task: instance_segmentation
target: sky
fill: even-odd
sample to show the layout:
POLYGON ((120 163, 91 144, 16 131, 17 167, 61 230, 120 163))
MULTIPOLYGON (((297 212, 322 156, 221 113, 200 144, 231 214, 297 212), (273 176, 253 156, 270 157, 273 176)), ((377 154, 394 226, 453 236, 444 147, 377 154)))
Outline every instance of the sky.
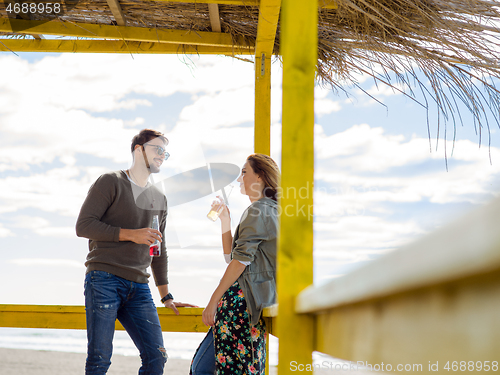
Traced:
MULTIPOLYGON (((223 56, 59 54, 2 53, 0 57, 0 281, 0 304, 60 304, 83 305, 84 262, 88 251, 87 240, 76 236, 74 227, 80 208, 91 185, 102 173, 129 168, 131 162, 130 143, 133 136, 146 127, 163 131, 170 141, 167 150, 171 156, 154 179, 155 183, 210 163, 230 163, 241 167, 247 156, 253 152, 253 106, 254 67, 252 63, 223 56)), ((315 283, 320 284, 344 274, 427 234, 495 198, 500 186, 500 147, 498 128, 491 127, 491 147, 484 130, 480 141, 470 116, 464 115, 464 125, 457 125, 455 142, 452 125, 438 127, 435 108, 428 114, 422 106, 398 92, 377 85, 367 76, 358 76, 359 85, 383 104, 377 102, 356 88, 349 88, 350 97, 318 85, 315 90, 315 138, 314 239, 315 283)), ((169 209, 166 236, 169 258, 170 291, 178 300, 205 306, 225 269, 221 248, 220 225, 205 218, 215 193, 169 209)), ((271 156, 281 165, 281 64, 276 60, 272 65, 272 107, 271 156)), ((250 200, 235 188, 229 198, 233 231, 250 200)), ((158 306, 159 296, 151 281, 152 290, 158 306)))

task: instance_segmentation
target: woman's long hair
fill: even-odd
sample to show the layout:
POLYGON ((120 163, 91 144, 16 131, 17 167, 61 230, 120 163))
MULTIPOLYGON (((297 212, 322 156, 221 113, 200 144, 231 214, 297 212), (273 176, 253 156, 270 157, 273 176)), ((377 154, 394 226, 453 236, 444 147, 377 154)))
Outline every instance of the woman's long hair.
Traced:
POLYGON ((278 197, 278 188, 280 180, 280 172, 278 166, 274 160, 270 157, 268 155, 256 153, 249 156, 247 160, 255 173, 262 179, 265 184, 263 192, 264 196, 268 197, 276 201, 278 197))

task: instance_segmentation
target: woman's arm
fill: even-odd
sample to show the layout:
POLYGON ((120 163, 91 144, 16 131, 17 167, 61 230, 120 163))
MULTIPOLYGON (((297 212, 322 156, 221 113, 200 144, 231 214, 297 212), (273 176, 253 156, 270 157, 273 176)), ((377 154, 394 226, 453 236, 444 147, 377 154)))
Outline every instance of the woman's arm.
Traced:
POLYGON ((220 196, 218 196, 223 208, 219 217, 221 223, 222 241, 222 245, 224 254, 230 254, 232 249, 232 243, 233 239, 231 231, 231 224, 230 213, 229 209, 220 196))
POLYGON ((222 242, 223 250, 224 254, 230 254, 232 249, 232 245, 233 239, 231 231, 230 224, 226 225, 229 227, 228 228, 225 232, 224 229, 225 225, 221 221, 222 233, 222 242))
POLYGON ((236 260, 232 260, 228 266, 218 286, 214 292, 209 302, 202 315, 203 323, 208 326, 213 326, 215 321, 215 316, 217 308, 218 303, 224 294, 227 290, 239 277, 243 272, 246 266, 236 260))

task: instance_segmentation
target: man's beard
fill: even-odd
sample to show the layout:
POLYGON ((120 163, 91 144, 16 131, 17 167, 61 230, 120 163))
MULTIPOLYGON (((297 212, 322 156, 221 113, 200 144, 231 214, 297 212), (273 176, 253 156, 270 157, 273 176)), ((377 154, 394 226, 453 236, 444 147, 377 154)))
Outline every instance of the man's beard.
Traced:
POLYGON ((149 172, 152 173, 158 173, 160 172, 160 168, 155 164, 154 163, 152 164, 148 163, 148 167, 147 167, 149 172))

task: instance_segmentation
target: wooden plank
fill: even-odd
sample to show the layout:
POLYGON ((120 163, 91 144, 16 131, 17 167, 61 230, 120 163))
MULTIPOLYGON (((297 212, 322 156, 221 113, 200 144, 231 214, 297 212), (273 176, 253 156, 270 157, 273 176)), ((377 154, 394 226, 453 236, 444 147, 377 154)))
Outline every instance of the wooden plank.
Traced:
POLYGON ((277 28, 281 6, 281 0, 262 0, 259 7, 259 14, 257 32, 255 62, 255 112, 254 135, 254 148, 256 152, 270 155, 271 103, 271 58, 273 54, 277 28))
POLYGON ((242 47, 248 47, 247 42, 242 39, 233 43, 231 35, 224 33, 200 32, 194 32, 183 30, 153 29, 148 28, 89 24, 85 23, 63 22, 57 20, 49 22, 39 21, 35 21, 0 19, 0 32, 15 32, 12 30, 23 30, 18 33, 51 35, 92 38, 150 42, 182 44, 206 46, 227 47, 233 47, 234 43, 242 47))
MULTIPOLYGON (((142 0, 145 1, 159 1, 181 3, 198 3, 202 4, 207 3, 216 3, 222 5, 228 5, 251 6, 259 6, 262 1, 260 0, 201 0, 142 0)), ((334 0, 319 0, 319 7, 327 9, 337 9, 338 6, 334 0)))
POLYGON ((326 309, 382 297, 415 289, 489 272, 500 268, 500 232, 496 221, 500 214, 500 197, 487 205, 472 212, 455 222, 432 233, 419 240, 376 260, 357 270, 319 287, 310 287, 297 298, 296 311, 303 313, 320 311, 326 309))
POLYGON ((385 371, 390 373, 394 371, 420 374, 483 373, 488 360, 490 371, 494 361, 500 362, 500 270, 490 273, 429 287, 371 301, 340 306, 323 312, 317 315, 315 350, 343 359, 364 364, 378 365, 385 364, 385 371))
POLYGON ((126 21, 121 7, 118 0, 106 0, 111 11, 116 21, 117 25, 121 26, 125 26, 126 25, 126 21))
POLYGON ((51 328, 74 329, 85 329, 86 325, 85 320, 85 310, 84 306, 48 306, 26 305, 0 305, 0 327, 7 327, 30 328, 51 328))
POLYGON ((208 4, 209 14, 211 24, 212 32, 221 32, 221 26, 219 12, 218 4, 208 4))
POLYGON ((274 305, 264 308, 262 314, 263 317, 277 317, 278 313, 278 304, 274 304, 274 305))
MULTIPOLYGON (((0 305, 0 327, 35 328, 74 329, 86 329, 85 306, 50 306, 28 305, 0 305)), ((162 307, 157 308, 163 331, 174 332, 205 332, 209 329, 202 323, 202 316, 203 308, 179 308, 180 315, 176 316, 172 310, 162 307)), ((116 329, 123 330, 122 326, 117 320, 116 329)))
POLYGON ((250 48, 203 46, 195 46, 166 43, 157 43, 114 40, 52 40, 0 39, 0 51, 7 52, 34 52, 57 53, 110 53, 155 54, 219 54, 231 56, 238 55, 253 55, 254 49, 250 48))
POLYGON ((262 0, 259 9, 259 14, 257 31, 256 50, 256 56, 260 58, 262 53, 266 54, 266 57, 270 59, 273 53, 276 33, 281 7, 281 0, 262 0))
POLYGON ((271 59, 264 54, 255 56, 255 90, 254 95, 255 99, 254 122, 254 152, 270 155, 271 135, 271 59))
POLYGON ((205 308, 179 308, 180 315, 176 316, 170 308, 160 307, 158 311, 161 326, 163 331, 174 332, 207 332, 209 327, 205 326, 202 320, 202 313, 205 308))
POLYGON ((259 6, 260 0, 144 0, 147 1, 172 2, 175 3, 186 3, 205 4, 209 4, 214 3, 212 4, 228 5, 251 6, 255 7, 259 6))
POLYGON ((277 272, 279 315, 277 322, 277 329, 280 340, 278 372, 284 374, 290 372, 290 364, 293 360, 305 365, 312 364, 313 336, 313 316, 296 314, 294 310, 295 300, 300 291, 313 283, 313 220, 312 216, 313 198, 312 190, 314 179, 314 93, 315 71, 317 60, 317 39, 318 5, 317 1, 283 0, 281 15, 281 43, 283 63, 282 166, 281 187, 285 193, 280 198, 280 239, 278 243, 278 265, 277 272), (293 191, 297 192, 305 190, 307 194, 289 194, 293 191))
POLYGON ((337 9, 338 7, 337 3, 333 0, 319 0, 319 6, 320 8, 329 9, 337 9))
POLYGON ((263 319, 265 320, 266 324, 267 332, 272 335, 277 336, 276 324, 278 313, 278 304, 276 304, 266 308, 265 307, 262 313, 263 319))

